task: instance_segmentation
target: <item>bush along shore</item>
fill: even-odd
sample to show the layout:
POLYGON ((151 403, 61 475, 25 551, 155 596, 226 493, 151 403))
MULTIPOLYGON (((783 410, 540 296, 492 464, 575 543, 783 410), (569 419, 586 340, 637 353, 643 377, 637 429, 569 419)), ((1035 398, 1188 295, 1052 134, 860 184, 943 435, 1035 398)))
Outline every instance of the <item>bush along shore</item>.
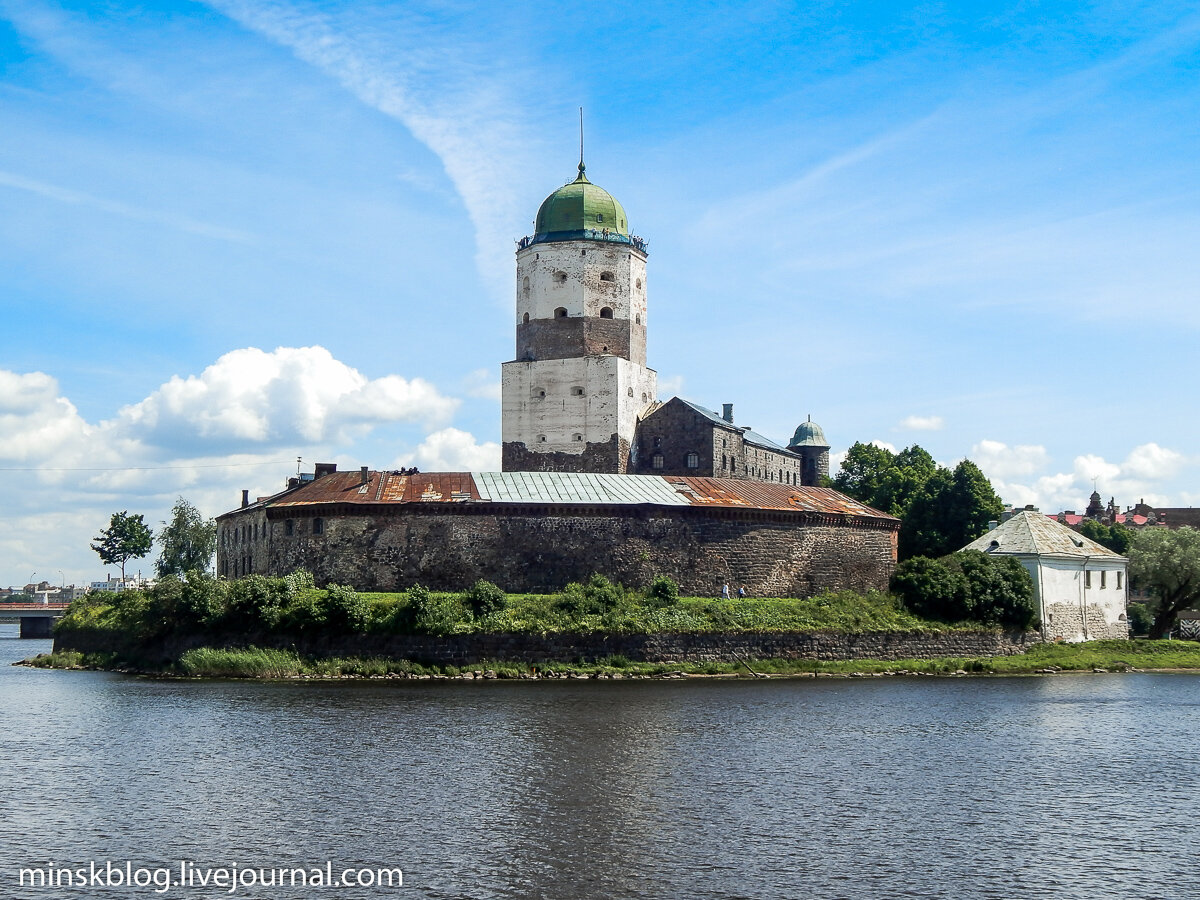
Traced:
POLYGON ((628 589, 597 576, 552 595, 510 595, 485 581, 460 594, 432 593, 417 585, 402 593, 364 594, 337 584, 318 589, 306 572, 281 578, 251 577, 230 581, 196 573, 163 579, 149 590, 93 594, 74 602, 56 627, 54 653, 31 661, 32 665, 100 668, 184 677, 327 678, 362 677, 469 678, 620 677, 882 673, 939 673, 1192 667, 1182 643, 1087 645, 1094 649, 1039 647, 1037 635, 975 604, 976 619, 950 623, 918 614, 899 597, 882 593, 832 593, 804 599, 680 598, 673 582, 660 577, 641 590, 628 589))

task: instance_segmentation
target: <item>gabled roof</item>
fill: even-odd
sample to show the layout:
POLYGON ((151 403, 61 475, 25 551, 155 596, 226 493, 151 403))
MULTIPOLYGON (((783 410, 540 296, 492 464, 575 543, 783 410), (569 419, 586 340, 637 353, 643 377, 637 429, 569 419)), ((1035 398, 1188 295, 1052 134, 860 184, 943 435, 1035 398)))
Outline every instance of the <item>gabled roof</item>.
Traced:
POLYGON ((1046 555, 1063 557, 1125 559, 1109 549, 1035 510, 1023 510, 962 549, 969 549, 995 553, 1021 555, 1046 555))
POLYGON ((797 455, 785 447, 752 430, 742 428, 724 419, 720 414, 684 399, 677 397, 674 398, 700 415, 716 424, 732 431, 740 432, 744 442, 777 452, 786 455, 797 455))

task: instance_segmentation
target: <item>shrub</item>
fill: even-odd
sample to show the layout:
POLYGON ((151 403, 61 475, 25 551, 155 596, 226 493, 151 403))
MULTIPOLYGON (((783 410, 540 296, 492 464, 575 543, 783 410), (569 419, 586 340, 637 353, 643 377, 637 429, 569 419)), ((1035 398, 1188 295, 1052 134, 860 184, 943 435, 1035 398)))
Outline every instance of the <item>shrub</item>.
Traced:
POLYGON ((592 615, 603 615, 621 606, 625 598, 624 588, 619 585, 615 585, 604 576, 599 574, 593 574, 585 584, 571 583, 564 588, 559 603, 561 607, 575 616, 592 615))
POLYGON ((449 634, 463 618, 463 609, 457 597, 453 595, 443 594, 434 594, 418 584, 411 587, 407 592, 410 604, 412 627, 416 632, 437 635, 449 634))
POLYGON ((315 605, 321 624, 333 631, 346 632, 362 632, 366 630, 370 611, 369 604, 353 589, 347 586, 329 584, 315 605))
POLYGON ((256 575, 251 575, 230 583, 228 595, 227 625, 242 630, 274 629, 282 621, 284 610, 284 595, 282 580, 256 575))
POLYGON ((1018 560, 1009 556, 990 556, 979 551, 968 550, 937 559, 914 557, 900 564, 892 575, 891 588, 902 600, 906 607, 917 615, 949 622, 968 620, 1023 629, 1031 625, 1035 617, 1032 578, 1018 560))
POLYGON ((504 609, 507 604, 507 596, 503 590, 496 585, 486 580, 479 580, 462 596, 463 603, 475 618, 480 618, 504 609))
POLYGON ((966 580, 962 573, 946 565, 943 561, 922 556, 915 556, 899 564, 891 577, 890 588, 911 612, 922 617, 951 622, 963 620, 969 617, 966 580))
POLYGON ((1141 635, 1149 633, 1153 625, 1154 615, 1146 604, 1138 602, 1128 603, 1127 611, 1130 634, 1136 634, 1141 635))
POLYGON ((655 608, 663 608, 677 604, 679 599, 679 589, 677 584, 667 576, 659 575, 654 578, 646 592, 646 605, 655 608))
POLYGON ((179 607, 181 618, 190 624, 209 630, 220 621, 227 611, 227 602, 228 582, 194 570, 187 573, 183 579, 179 607))

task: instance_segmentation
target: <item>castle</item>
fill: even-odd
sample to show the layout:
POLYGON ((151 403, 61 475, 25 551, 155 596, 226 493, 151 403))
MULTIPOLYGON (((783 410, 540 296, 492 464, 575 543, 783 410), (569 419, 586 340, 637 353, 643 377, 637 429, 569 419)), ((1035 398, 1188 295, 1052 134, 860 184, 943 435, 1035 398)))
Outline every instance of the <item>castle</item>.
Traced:
POLYGON ((725 404, 721 415, 679 398, 658 402, 656 371, 647 367, 647 248, 644 241, 631 233, 623 206, 605 190, 589 181, 581 158, 576 179, 550 194, 537 211, 534 234, 519 241, 517 253, 516 358, 502 365, 503 471, 552 471, 728 477, 793 485, 818 485, 828 474, 829 446, 820 427, 809 421, 801 425, 787 448, 733 423, 732 404, 725 404))
POLYGON ((510 591, 552 591, 597 571, 627 585, 644 585, 657 575, 670 575, 687 595, 719 594, 726 585, 759 596, 808 596, 829 589, 885 589, 896 558, 897 520, 821 485, 828 474, 829 446, 819 425, 804 421, 786 447, 734 423, 731 403, 719 414, 679 398, 659 402, 656 373, 647 366, 647 244, 631 232, 624 209, 608 192, 588 181, 581 158, 576 178, 547 197, 538 211, 534 234, 517 242, 516 358, 502 365, 502 472, 421 473, 414 470, 338 472, 335 465, 319 464, 311 476, 290 479, 284 491, 252 501, 244 491, 241 506, 218 517, 217 574, 228 577, 310 570, 320 584, 336 582, 363 590, 392 591, 418 582, 432 589, 462 590, 482 577, 510 591))

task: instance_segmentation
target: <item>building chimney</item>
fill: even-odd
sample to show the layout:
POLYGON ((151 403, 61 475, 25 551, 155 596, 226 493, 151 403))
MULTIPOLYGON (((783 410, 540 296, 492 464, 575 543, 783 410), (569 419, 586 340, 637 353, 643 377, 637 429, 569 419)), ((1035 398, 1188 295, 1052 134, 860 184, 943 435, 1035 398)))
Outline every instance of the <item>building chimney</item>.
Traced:
POLYGON ((360 469, 360 484, 367 484, 369 481, 369 471, 367 466, 362 466, 360 469))
POLYGON ((242 489, 241 508, 246 508, 249 504, 249 489, 242 489))
POLYGON ((722 406, 722 416, 723 420, 731 424, 734 422, 733 413, 733 403, 724 403, 722 406))
POLYGON ((996 520, 990 520, 988 523, 987 528, 989 532, 997 528, 1000 523, 996 520))

